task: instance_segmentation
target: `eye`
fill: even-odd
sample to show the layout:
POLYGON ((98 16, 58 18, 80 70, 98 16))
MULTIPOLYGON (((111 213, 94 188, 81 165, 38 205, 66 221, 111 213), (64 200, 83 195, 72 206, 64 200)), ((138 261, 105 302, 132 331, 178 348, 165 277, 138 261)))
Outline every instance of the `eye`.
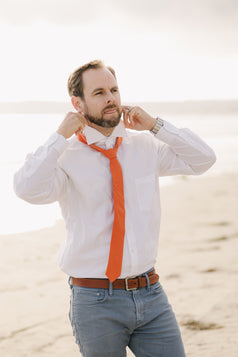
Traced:
POLYGON ((96 92, 95 95, 98 95, 102 94, 102 91, 98 91, 100 92, 96 92))
POLYGON ((115 88, 111 90, 113 91, 111 92, 115 92, 114 93, 119 91, 117 90, 119 89, 115 88))

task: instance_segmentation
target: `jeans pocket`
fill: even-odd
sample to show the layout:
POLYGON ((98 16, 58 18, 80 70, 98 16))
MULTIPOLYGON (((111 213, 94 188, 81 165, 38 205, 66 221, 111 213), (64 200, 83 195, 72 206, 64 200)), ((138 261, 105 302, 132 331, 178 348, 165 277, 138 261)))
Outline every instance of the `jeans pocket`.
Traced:
POLYGON ((158 294, 162 292, 163 290, 162 286, 161 286, 160 282, 158 282, 156 283, 152 285, 151 285, 150 289, 153 294, 158 294))
POLYGON ((81 351, 83 345, 86 343, 87 344, 88 337, 90 334, 91 328, 95 326, 95 323, 98 319, 98 311, 102 309, 106 309, 104 302, 106 302, 108 295, 108 291, 105 289, 98 289, 84 288, 73 286, 70 312, 71 318, 71 323, 76 342, 79 346, 81 351))
POLYGON ((84 288, 75 286, 73 286, 73 305, 92 305, 96 304, 100 302, 104 302, 107 298, 108 294, 108 290, 104 289, 84 288))

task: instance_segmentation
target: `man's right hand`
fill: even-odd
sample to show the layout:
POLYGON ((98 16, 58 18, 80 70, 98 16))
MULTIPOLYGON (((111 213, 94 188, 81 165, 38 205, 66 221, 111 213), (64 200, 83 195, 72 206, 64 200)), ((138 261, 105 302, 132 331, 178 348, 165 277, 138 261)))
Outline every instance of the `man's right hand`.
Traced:
POLYGON ((62 135, 67 139, 71 137, 74 134, 78 135, 84 128, 87 123, 87 122, 86 118, 80 113, 70 112, 67 114, 62 122, 59 127, 57 131, 60 135, 62 135))

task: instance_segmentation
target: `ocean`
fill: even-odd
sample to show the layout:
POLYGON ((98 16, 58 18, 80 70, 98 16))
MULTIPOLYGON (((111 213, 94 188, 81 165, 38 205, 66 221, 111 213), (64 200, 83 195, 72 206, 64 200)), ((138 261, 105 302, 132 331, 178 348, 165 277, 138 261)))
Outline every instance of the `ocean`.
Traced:
MULTIPOLYGON (((1 173, 0 198, 1 196, 0 204, 1 216, 0 235, 16 233, 35 230, 54 225, 57 220, 61 218, 61 213, 57 203, 40 206, 27 203, 17 197, 13 190, 13 177, 18 168, 23 164, 26 156, 29 152, 34 152, 35 149, 47 140, 50 135, 55 131, 60 123, 64 119, 64 114, 0 114, 0 121, 2 130, 1 135, 0 166, 1 173)), ((238 121, 236 115, 204 115, 192 114, 180 115, 170 114, 164 118, 179 127, 185 127, 189 128, 199 135, 215 150, 217 157, 217 163, 204 175, 216 175, 223 172, 233 172, 238 169, 238 121)), ((162 185, 173 183, 173 179, 164 177, 161 181, 162 185)))

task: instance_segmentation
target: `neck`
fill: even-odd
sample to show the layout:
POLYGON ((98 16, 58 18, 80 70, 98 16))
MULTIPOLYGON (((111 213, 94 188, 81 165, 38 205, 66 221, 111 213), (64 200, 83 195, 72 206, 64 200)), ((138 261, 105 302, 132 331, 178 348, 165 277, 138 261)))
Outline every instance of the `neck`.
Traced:
POLYGON ((110 128, 106 128, 95 124, 88 121, 87 124, 89 126, 95 129, 101 133, 105 136, 107 137, 110 136, 113 131, 115 127, 110 128))

